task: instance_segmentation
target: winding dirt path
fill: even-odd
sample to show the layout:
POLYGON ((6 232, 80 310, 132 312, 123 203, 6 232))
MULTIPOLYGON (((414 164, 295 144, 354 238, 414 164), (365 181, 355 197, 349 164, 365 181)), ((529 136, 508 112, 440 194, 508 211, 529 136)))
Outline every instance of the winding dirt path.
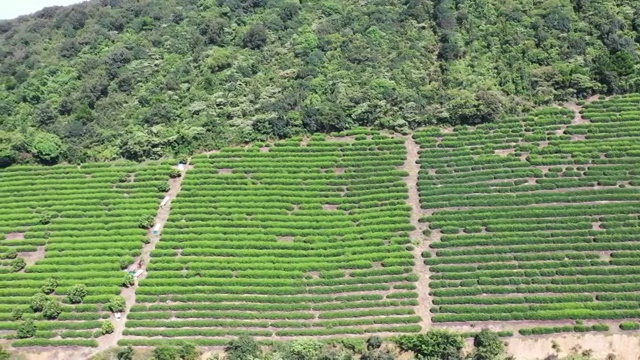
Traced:
POLYGON ((419 147, 411 136, 404 136, 407 155, 403 169, 408 172, 408 176, 404 178, 408 189, 408 198, 407 203, 411 208, 410 222, 414 226, 414 230, 409 234, 415 247, 413 251, 414 259, 414 273, 419 276, 416 284, 418 296, 418 304, 415 308, 416 314, 422 318, 420 324, 424 332, 431 327, 430 311, 432 304, 429 294, 429 284, 430 273, 422 258, 422 252, 428 250, 428 245, 423 236, 423 231, 428 225, 419 221, 421 217, 421 209, 419 193, 417 185, 420 167, 418 163, 419 157, 419 147))
POLYGON ((172 201, 176 198, 181 189, 182 182, 185 176, 187 171, 194 167, 188 164, 182 172, 180 177, 169 180, 170 188, 165 196, 169 198, 168 202, 163 206, 159 206, 156 216, 154 220, 154 224, 159 225, 158 230, 158 234, 153 234, 151 228, 148 233, 149 243, 143 246, 140 256, 134 259, 133 264, 127 269, 132 270, 139 267, 145 271, 136 281, 133 286, 126 288, 122 288, 121 294, 125 299, 125 310, 122 314, 120 320, 116 320, 112 314, 111 320, 114 325, 114 333, 100 337, 98 340, 99 345, 92 354, 92 356, 117 346, 118 341, 122 338, 128 314, 132 306, 135 305, 135 296, 139 281, 146 277, 146 268, 150 261, 150 255, 161 238, 162 230, 169 218, 172 201))

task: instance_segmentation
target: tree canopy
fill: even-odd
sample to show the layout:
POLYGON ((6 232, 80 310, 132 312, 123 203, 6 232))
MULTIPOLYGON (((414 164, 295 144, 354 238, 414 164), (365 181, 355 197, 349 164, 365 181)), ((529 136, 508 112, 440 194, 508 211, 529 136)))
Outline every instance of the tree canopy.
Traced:
POLYGON ((521 0, 468 2, 464 0, 375 0, 364 2, 336 0, 309 1, 287 0, 102 0, 65 7, 48 7, 32 15, 0 23, 0 167, 17 162, 101 161, 122 158, 142 160, 190 153, 236 143, 286 137, 311 132, 340 130, 359 125, 404 130, 437 123, 455 124, 485 122, 537 106, 600 93, 609 94, 640 91, 640 64, 638 56, 640 4, 622 1, 550 0, 534 3, 521 0))

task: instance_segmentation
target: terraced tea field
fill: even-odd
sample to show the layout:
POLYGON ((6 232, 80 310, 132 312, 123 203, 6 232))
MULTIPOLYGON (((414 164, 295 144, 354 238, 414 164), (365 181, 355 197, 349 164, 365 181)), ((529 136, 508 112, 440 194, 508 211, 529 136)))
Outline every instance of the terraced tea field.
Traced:
MULTIPOLYGON (((171 161, 152 164, 95 164, 50 167, 20 166, 0 170, 0 336, 15 347, 80 345, 104 349, 114 345, 168 345, 185 341, 204 346, 222 345, 239 335, 249 335, 263 341, 311 336, 344 338, 416 332, 435 327, 469 331, 471 324, 505 330, 521 330, 520 335, 575 331, 606 331, 608 327, 593 322, 615 323, 640 318, 640 95, 537 111, 522 119, 507 119, 474 127, 426 128, 409 137, 359 130, 327 137, 319 135, 257 146, 235 147, 193 157, 179 178, 168 181, 171 161), (115 322, 107 304, 115 294, 125 298, 123 320, 115 322), (141 266, 145 271, 138 281, 125 287, 126 270, 141 266), (36 335, 17 337, 28 318, 35 319, 36 335), (116 325, 112 335, 102 334, 103 319, 116 325), (81 283, 87 294, 77 302, 71 295, 81 283), (156 224, 157 233, 144 229, 143 222, 156 224), (533 323, 555 328, 531 329, 533 323), (33 305, 37 293, 42 306, 33 305), (586 325, 572 323, 586 319, 586 325)), ((633 330, 638 324, 626 323, 623 327, 633 330)))
POLYGON ((414 283, 417 277, 412 273, 413 259, 408 232, 413 229, 409 222, 409 211, 403 167, 406 152, 403 140, 386 136, 362 134, 325 140, 323 136, 314 136, 310 141, 295 139, 267 147, 231 148, 191 159, 194 167, 185 178, 180 195, 173 205, 170 218, 161 240, 152 254, 148 277, 142 280, 137 291, 136 303, 128 317, 123 344, 149 345, 169 342, 147 338, 160 336, 171 339, 189 339, 199 345, 219 345, 238 335, 251 335, 259 338, 413 332, 421 330, 414 309, 417 303, 414 283))
POLYGON ((511 119, 475 127, 460 127, 445 130, 427 129, 414 135, 421 146, 421 171, 419 185, 423 214, 422 222, 430 247, 424 254, 431 273, 432 321, 436 323, 458 323, 488 321, 606 319, 636 318, 640 316, 640 220, 640 97, 635 95, 587 104, 580 115, 569 109, 550 109, 532 114, 523 120, 511 119))
POLYGON ((37 167, 17 166, 0 171, 0 259, 0 333, 12 339, 22 321, 18 317, 35 319, 37 330, 34 338, 13 341, 13 346, 40 345, 71 345, 98 346, 93 337, 100 336, 101 320, 110 318, 110 312, 103 306, 111 296, 120 294, 124 274, 121 267, 131 264, 140 253, 146 238, 146 231, 138 226, 141 216, 155 216, 160 199, 164 196, 157 187, 167 183, 169 167, 160 165, 87 164, 80 167, 72 166, 37 167), (62 302, 61 312, 56 316, 55 306, 35 313, 30 306, 33 294, 45 295, 53 302, 62 302), (70 289, 79 284, 86 285, 86 295, 80 304, 71 304, 67 296, 70 289), (42 287, 51 279, 56 279, 57 284, 46 290, 42 287))

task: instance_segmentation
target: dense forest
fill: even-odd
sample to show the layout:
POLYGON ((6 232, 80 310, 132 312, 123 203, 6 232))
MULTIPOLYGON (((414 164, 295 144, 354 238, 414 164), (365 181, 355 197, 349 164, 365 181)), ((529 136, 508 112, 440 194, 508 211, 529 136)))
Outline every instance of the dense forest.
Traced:
POLYGON ((228 144, 287 137, 320 131, 334 131, 359 126, 371 126, 402 131, 437 123, 453 124, 487 122, 506 114, 515 114, 540 105, 598 94, 610 94, 640 91, 640 2, 621 0, 475 0, 321 0, 98 0, 67 7, 48 7, 32 15, 0 23, 0 165, 30 162, 48 163, 98 161, 125 158, 138 161, 220 147, 228 144))

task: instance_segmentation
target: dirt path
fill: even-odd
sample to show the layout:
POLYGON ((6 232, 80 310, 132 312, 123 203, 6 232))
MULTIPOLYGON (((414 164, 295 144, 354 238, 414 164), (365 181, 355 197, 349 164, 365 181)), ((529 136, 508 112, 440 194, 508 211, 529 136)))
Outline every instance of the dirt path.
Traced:
POLYGON ((422 256, 422 252, 429 249, 427 243, 423 237, 423 231, 428 224, 422 223, 419 221, 421 217, 421 208, 418 187, 417 188, 420 165, 418 164, 419 156, 419 147, 411 136, 403 137, 407 151, 407 157, 403 169, 408 172, 408 176, 404 179, 407 185, 408 191, 408 199, 407 203, 411 208, 410 222, 415 228, 410 234, 411 239, 415 246, 413 251, 414 259, 414 273, 419 277, 416 283, 418 298, 418 305, 415 309, 417 315, 421 317, 421 326, 424 332, 431 327, 430 309, 432 305, 428 285, 430 274, 427 267, 424 263, 422 256))
POLYGON ((583 118, 581 112, 583 108, 583 107, 579 105, 574 102, 569 102, 564 105, 564 106, 574 111, 574 117, 572 120, 571 125, 575 125, 579 124, 588 123, 591 121, 584 119, 583 118))
MULTIPOLYGON (((162 230, 169 217, 172 202, 177 196, 181 189, 182 182, 185 176, 187 171, 194 167, 188 164, 180 177, 169 180, 170 190, 164 195, 170 198, 165 206, 159 206, 154 222, 154 224, 159 225, 158 230, 158 234, 154 234, 150 229, 148 233, 149 243, 143 246, 140 256, 134 259, 133 263, 129 268, 130 271, 136 268, 141 264, 140 268, 145 269, 150 261, 150 255, 161 238, 162 230)), ((116 320, 112 314, 111 320, 114 324, 114 333, 97 338, 99 345, 92 354, 92 356, 113 347, 117 346, 118 341, 122 338, 128 314, 131 308, 135 303, 135 292, 138 286, 138 281, 146 277, 146 271, 136 281, 134 286, 122 289, 121 294, 125 299, 125 311, 123 312, 120 320, 116 320)))

